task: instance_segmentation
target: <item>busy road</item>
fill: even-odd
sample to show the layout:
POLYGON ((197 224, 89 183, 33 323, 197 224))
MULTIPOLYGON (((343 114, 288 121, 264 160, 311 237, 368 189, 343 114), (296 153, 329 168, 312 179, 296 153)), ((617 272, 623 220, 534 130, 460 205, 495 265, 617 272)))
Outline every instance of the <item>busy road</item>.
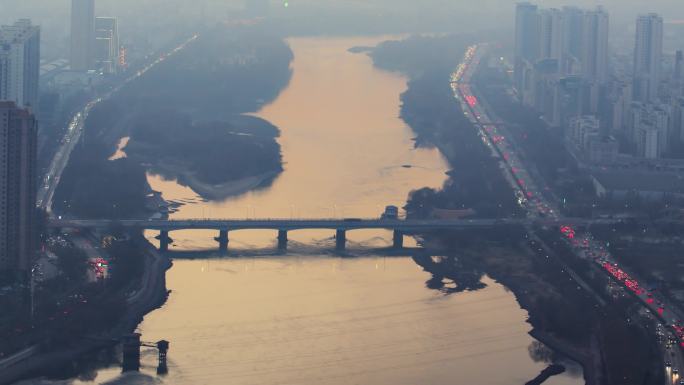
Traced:
MULTIPOLYGON (((480 136, 498 160, 507 180, 515 192, 518 202, 526 211, 529 218, 542 218, 561 219, 559 206, 548 189, 541 190, 538 186, 544 182, 534 179, 527 165, 521 160, 520 151, 504 125, 477 95, 471 80, 487 50, 487 44, 471 46, 466 52, 465 59, 452 75, 451 83, 454 94, 471 123, 478 128, 480 136)), ((657 323, 656 335, 665 361, 665 370, 668 384, 684 384, 684 379, 680 379, 679 371, 684 369, 684 357, 682 353, 684 346, 684 313, 654 288, 643 285, 639 279, 618 264, 606 245, 596 239, 588 232, 580 232, 573 225, 560 225, 559 231, 571 247, 576 256, 590 261, 613 280, 626 295, 632 295, 643 304, 647 318, 655 319, 657 323)), ((574 278, 580 283, 581 277, 574 278)))

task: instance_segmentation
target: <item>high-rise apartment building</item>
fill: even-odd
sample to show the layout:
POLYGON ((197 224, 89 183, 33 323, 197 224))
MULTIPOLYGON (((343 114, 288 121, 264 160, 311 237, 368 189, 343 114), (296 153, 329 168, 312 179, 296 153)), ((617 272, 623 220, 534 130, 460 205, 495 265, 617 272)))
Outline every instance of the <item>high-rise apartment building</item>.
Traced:
POLYGON ((675 56, 675 64, 674 66, 673 77, 678 80, 684 80, 684 52, 681 50, 677 50, 675 56))
POLYGON ((583 20, 581 52, 582 74, 586 80, 600 84, 604 84, 608 78, 608 47, 609 25, 609 14, 600 7, 595 10, 585 12, 583 20))
POLYGON ((95 37, 95 7, 94 0, 72 0, 71 15, 71 44, 70 59, 71 69, 77 71, 85 71, 93 69, 94 65, 95 37))
POLYGON ((525 83, 525 73, 531 69, 539 57, 539 38, 538 9, 536 5, 525 2, 517 4, 516 9, 514 60, 515 70, 514 68, 515 83, 519 90, 522 90, 525 83))
POLYGON ((660 133, 658 129, 652 121, 642 121, 637 131, 637 155, 647 159, 655 159, 660 158, 661 154, 660 149, 660 133))
POLYGON ((117 19, 112 17, 97 17, 95 20, 95 56, 97 67, 103 70, 103 72, 111 74, 117 72, 119 64, 119 49, 120 51, 117 19))
POLYGON ((564 48, 567 54, 579 59, 582 54, 583 35, 584 23, 584 11, 577 7, 565 6, 562 10, 564 21, 563 35, 564 41, 564 48))
POLYGON ((540 10, 538 19, 539 27, 539 35, 538 39, 539 49, 539 59, 550 59, 557 60, 560 65, 564 52, 564 17, 562 12, 554 8, 540 10))
POLYGON ((676 141, 684 141, 684 97, 677 97, 672 100, 672 112, 670 128, 671 134, 671 138, 676 141))
POLYGON ((570 119, 568 124, 568 128, 566 132, 566 138, 572 142, 577 148, 584 149, 588 146, 589 141, 594 137, 598 137, 600 134, 600 125, 598 120, 595 116, 589 115, 577 116, 570 119))
POLYGON ((0 271, 12 272, 25 277, 29 273, 34 256, 35 246, 36 157, 37 127, 35 119, 28 109, 19 108, 14 102, 6 101, 0 101, 0 271))
POLYGON ((637 23, 634 54, 634 92, 635 100, 645 102, 654 100, 658 98, 658 93, 661 77, 663 32, 663 19, 656 14, 641 15, 637 19, 637 23))
POLYGON ((670 121, 671 109, 669 105, 649 103, 633 102, 631 108, 631 139, 636 146, 637 151, 636 155, 644 158, 653 159, 659 158, 668 151, 671 137, 670 129, 671 125, 670 121))
MULTIPOLYGON (((515 54, 515 83, 521 100, 525 105, 534 106, 550 101, 537 99, 551 96, 549 92, 541 93, 539 79, 544 79, 544 87, 548 91, 555 86, 550 82, 558 82, 565 77, 581 77, 582 92, 587 105, 585 113, 596 113, 598 108, 598 97, 600 88, 608 81, 608 40, 609 18, 608 13, 601 8, 591 11, 586 11, 576 7, 565 7, 561 10, 553 8, 547 9, 540 9, 535 5, 526 2, 517 4, 516 13, 515 54), (552 62, 557 63, 555 75, 548 72, 552 62), (539 73, 540 68, 544 68, 544 74, 539 73), (543 67, 538 65, 544 61, 543 67)), ((553 113, 557 117, 551 120, 564 125, 568 120, 562 115, 573 116, 573 115, 553 113)))
POLYGON ((632 81, 623 80, 621 81, 615 81, 612 85, 612 91, 609 98, 609 102, 611 107, 609 130, 610 134, 615 136, 622 137, 628 135, 627 127, 629 123, 631 111, 632 99, 632 81))
POLYGON ((564 22, 563 25, 563 54, 562 71, 564 74, 575 75, 581 74, 581 60, 583 53, 584 33, 585 23, 583 10, 576 7, 564 7, 562 10, 564 22))
POLYGON ((20 107, 29 107, 36 109, 38 105, 39 89, 40 47, 40 27, 31 24, 30 20, 23 19, 10 26, 0 26, 0 100, 13 101, 20 107))

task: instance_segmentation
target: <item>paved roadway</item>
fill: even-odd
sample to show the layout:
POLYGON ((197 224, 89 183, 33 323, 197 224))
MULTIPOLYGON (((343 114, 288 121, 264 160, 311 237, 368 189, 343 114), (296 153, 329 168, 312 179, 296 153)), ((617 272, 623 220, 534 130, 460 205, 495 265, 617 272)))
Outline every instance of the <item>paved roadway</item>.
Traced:
POLYGON ((106 219, 98 220, 65 219, 51 218, 48 225, 54 228, 80 228, 105 229, 114 226, 152 230, 164 230, 168 231, 192 229, 221 230, 269 229, 278 230, 326 229, 343 230, 370 229, 390 229, 408 231, 451 229, 484 228, 511 225, 529 225, 556 226, 572 224, 576 226, 592 224, 598 224, 607 225, 622 222, 618 219, 547 218, 519 219, 506 218, 500 219, 460 219, 456 220, 422 219, 405 219, 352 218, 340 219, 329 218, 319 219, 188 219, 171 220, 155 219, 110 220, 106 219))
POLYGON ((63 172, 67 165, 71 154, 81 138, 85 123, 89 114, 96 105, 103 101, 108 99, 126 85, 137 79, 170 56, 178 52, 186 47, 190 43, 196 39, 199 35, 195 35, 167 53, 162 55, 126 79, 113 89, 87 103, 82 110, 75 115, 70 122, 64 137, 50 164, 37 193, 37 206, 52 214, 52 206, 55 191, 58 185, 63 172))
POLYGON ((477 228, 521 224, 522 220, 508 219, 421 220, 364 219, 350 218, 348 219, 194 219, 172 220, 89 220, 67 219, 54 219, 50 220, 50 226, 60 228, 106 228, 117 225, 126 227, 153 230, 167 230, 204 229, 227 230, 262 229, 285 230, 318 229, 348 230, 363 229, 390 229, 412 231, 458 228, 477 228))
MULTIPOLYGON (((467 50, 465 60, 451 77, 452 88, 467 117, 479 130, 483 140, 499 158, 507 179, 513 188, 520 204, 527 210, 529 218, 547 218, 562 221, 558 208, 558 202, 548 189, 540 190, 534 176, 539 174, 531 172, 520 156, 521 152, 504 125, 496 124, 499 120, 484 101, 477 98, 477 93, 470 81, 487 49, 486 45, 475 45, 467 50)), ((589 233, 577 233, 572 223, 562 227, 561 231, 577 256, 593 261, 604 271, 621 285, 623 289, 631 293, 638 298, 648 312, 660 320, 658 327, 661 331, 663 336, 660 346, 666 361, 672 364, 665 368, 668 384, 680 384, 680 377, 676 372, 684 369, 684 357, 678 345, 682 344, 684 333, 681 320, 684 320, 684 312, 661 294, 644 288, 639 279, 620 267, 605 245, 598 241, 589 233), (673 338, 674 344, 668 343, 669 337, 673 338)), ((582 287, 586 286, 577 274, 571 274, 582 287)))

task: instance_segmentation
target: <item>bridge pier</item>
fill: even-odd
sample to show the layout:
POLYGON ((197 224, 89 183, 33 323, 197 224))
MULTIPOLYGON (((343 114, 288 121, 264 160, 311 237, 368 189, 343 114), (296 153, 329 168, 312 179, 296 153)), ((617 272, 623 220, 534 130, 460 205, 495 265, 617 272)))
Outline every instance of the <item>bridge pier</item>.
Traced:
POLYGON ((404 233, 399 230, 394 230, 393 233, 393 248, 396 249, 401 249, 403 248, 404 240, 404 233))
POLYGON ((335 235, 336 243, 336 249, 339 250, 344 250, 346 247, 346 230, 345 230, 340 229, 336 230, 336 237, 335 235))
POLYGON ((122 368, 123 372, 134 371, 139 371, 140 367, 140 362, 141 334, 137 333, 132 333, 134 334, 127 335, 123 337, 123 361, 122 368))
POLYGON ((159 249, 162 253, 168 251, 169 247, 169 246, 173 241, 169 236, 169 231, 167 230, 161 230, 159 235, 155 238, 159 240, 160 244, 159 249))
POLYGON ((158 361, 157 374, 168 374, 167 358, 167 354, 169 347, 169 342, 165 340, 157 341, 158 355, 158 361))
POLYGON ((227 251, 229 242, 228 234, 228 230, 220 230, 219 235, 219 236, 214 238, 219 244, 219 250, 222 251, 227 251))
POLYGON ((278 233, 278 248, 283 250, 287 248, 288 238, 288 232, 285 230, 279 230, 278 233))

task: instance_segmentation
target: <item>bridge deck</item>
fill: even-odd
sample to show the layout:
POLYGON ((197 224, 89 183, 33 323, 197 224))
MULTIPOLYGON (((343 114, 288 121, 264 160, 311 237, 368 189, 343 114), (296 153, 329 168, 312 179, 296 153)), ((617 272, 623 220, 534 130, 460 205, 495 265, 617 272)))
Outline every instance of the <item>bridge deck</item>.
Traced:
MULTIPOLYGON (((236 230, 259 229, 282 230, 322 229, 343 230, 370 229, 382 229, 411 231, 449 229, 482 228, 512 225, 521 225, 534 223, 544 225, 597 223, 601 220, 571 219, 573 218, 551 219, 541 221, 534 221, 527 219, 474 219, 444 220, 434 219, 424 220, 360 219, 194 219, 172 220, 91 220, 69 219, 52 219, 49 223, 50 227, 79 228, 105 228, 115 226, 121 226, 129 228, 170 231, 194 229, 217 230, 236 230)), ((607 223, 614 223, 616 220, 606 220, 607 223)))
POLYGON ((239 219, 196 219, 174 220, 89 220, 63 219, 50 221, 50 227, 101 228, 105 228, 118 225, 130 228, 171 231, 175 230, 196 229, 229 230, 260 229, 284 230, 319 229, 350 230, 361 229, 425 230, 457 228, 469 228, 488 227, 523 223, 519 220, 509 219, 438 220, 401 220, 379 219, 239 219))

